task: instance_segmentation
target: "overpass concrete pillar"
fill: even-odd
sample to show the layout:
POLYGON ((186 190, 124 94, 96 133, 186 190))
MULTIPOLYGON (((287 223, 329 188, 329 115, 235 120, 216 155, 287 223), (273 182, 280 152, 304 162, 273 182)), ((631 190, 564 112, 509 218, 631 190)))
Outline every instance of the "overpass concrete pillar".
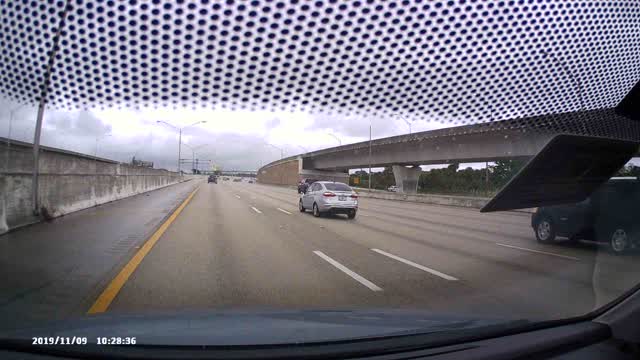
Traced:
POLYGON ((409 194, 413 194, 417 193, 418 183, 419 177, 422 170, 419 166, 415 166, 410 168, 400 165, 393 165, 392 168, 395 180, 396 186, 398 187, 398 191, 409 194))

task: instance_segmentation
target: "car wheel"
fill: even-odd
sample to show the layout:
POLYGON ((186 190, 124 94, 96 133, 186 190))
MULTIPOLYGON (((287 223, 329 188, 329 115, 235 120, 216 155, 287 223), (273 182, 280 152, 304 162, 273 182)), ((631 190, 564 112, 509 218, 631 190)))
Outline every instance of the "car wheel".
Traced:
POLYGON ((354 210, 350 211, 347 215, 349 219, 354 219, 356 216, 356 212, 357 211, 354 210))
POLYGON ((625 228, 615 226, 617 227, 613 227, 611 231, 609 231, 609 243, 611 250, 614 254, 622 254, 630 248, 631 236, 630 232, 625 228))
POLYGON ((550 243, 554 241, 556 236, 555 229, 553 222, 548 216, 543 216, 537 223, 535 227, 535 232, 537 241, 543 243, 550 243))
POLYGON ((313 215, 316 217, 320 217, 321 215, 321 214, 316 203, 314 203, 313 206, 313 215))
POLYGON ((301 212, 305 212, 305 209, 303 205, 302 200, 300 200, 299 203, 299 211, 301 212))

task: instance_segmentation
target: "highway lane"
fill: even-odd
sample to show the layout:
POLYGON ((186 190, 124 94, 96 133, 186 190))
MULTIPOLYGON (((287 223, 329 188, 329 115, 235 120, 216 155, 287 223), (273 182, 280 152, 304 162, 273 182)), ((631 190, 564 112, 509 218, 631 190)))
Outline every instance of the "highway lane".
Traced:
POLYGON ((614 298, 637 281, 640 269, 637 255, 617 257, 590 245, 568 245, 546 246, 535 243, 528 214, 515 212, 483 214, 471 209, 361 198, 359 216, 353 221, 345 217, 315 218, 309 213, 299 213, 297 207, 298 197, 294 189, 264 185, 222 181, 218 184, 202 184, 193 198, 135 270, 109 307, 109 312, 136 312, 212 308, 408 308, 479 315, 541 319, 572 316, 584 313, 614 298))
POLYGON ((22 328, 52 321, 83 315, 114 276, 130 259, 132 255, 147 239, 154 230, 184 199, 199 184, 194 181, 188 181, 73 213, 53 220, 32 225, 0 236, 0 328, 22 328))
MULTIPOLYGON (((638 282, 638 258, 637 253, 631 256, 615 256, 606 251, 606 247, 596 246, 592 243, 583 243, 572 244, 562 240, 557 245, 544 245, 536 243, 530 224, 530 214, 520 212, 480 213, 474 209, 401 202, 363 198, 361 204, 360 216, 373 217, 383 222, 396 223, 400 222, 406 226, 425 229, 428 235, 440 234, 444 236, 443 240, 447 245, 460 240, 460 248, 469 249, 473 245, 466 240, 477 240, 487 242, 492 245, 483 256, 491 256, 495 250, 491 247, 498 244, 510 250, 543 252, 556 257, 576 257, 587 267, 581 268, 587 272, 582 275, 582 281, 595 283, 595 291, 599 304, 609 300, 638 282), (380 208, 387 209, 383 216, 369 213, 380 208), (401 219, 413 216, 418 221, 408 224, 401 219)), ((534 261, 524 261, 542 270, 557 273, 557 268, 541 261, 540 257, 533 257, 534 261)), ((275 188, 271 190, 285 195, 292 201, 297 201, 297 196, 291 194, 287 189, 275 188)), ((514 251, 500 252, 493 260, 500 262, 506 257, 514 258, 514 251)), ((564 266, 559 274, 563 276, 569 271, 564 266)), ((417 236, 423 240, 429 237, 422 234, 417 236)), ((469 256, 478 256, 478 252, 470 252, 469 256)), ((457 248, 446 245, 454 252, 457 248)), ((525 260, 532 258, 524 256, 525 260)), ((515 257, 516 263, 519 257, 515 257)))

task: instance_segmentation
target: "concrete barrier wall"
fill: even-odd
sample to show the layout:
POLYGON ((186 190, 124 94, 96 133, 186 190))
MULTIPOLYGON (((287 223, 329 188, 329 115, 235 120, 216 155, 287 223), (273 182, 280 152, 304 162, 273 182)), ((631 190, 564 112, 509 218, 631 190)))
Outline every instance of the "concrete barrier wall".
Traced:
POLYGON ((406 194, 380 190, 372 190, 354 187, 360 196, 381 199, 418 202, 431 204, 457 206, 475 208, 481 208, 491 199, 477 197, 450 195, 426 194, 406 194))
MULTIPOLYGON (((369 189, 353 187, 358 193, 360 197, 366 197, 380 199, 415 202, 440 205, 454 206, 481 209, 491 198, 452 195, 430 194, 405 194, 392 192, 381 190, 369 190, 369 189)), ((533 212, 535 209, 519 209, 514 211, 529 213, 533 212)))
POLYGON ((257 179, 258 183, 285 185, 296 185, 299 180, 299 172, 300 166, 298 158, 280 162, 270 166, 264 166, 258 170, 257 179))
MULTIPOLYGON (((43 217, 56 217, 76 211, 170 185, 191 178, 181 177, 176 173, 165 170, 136 167, 76 153, 44 147, 41 153, 40 166, 39 196, 43 217)), ((0 139, 0 167, 2 171, 0 177, 0 233, 19 226, 39 221, 41 218, 33 215, 32 189, 33 156, 31 144, 12 142, 8 148, 5 139, 0 139)))

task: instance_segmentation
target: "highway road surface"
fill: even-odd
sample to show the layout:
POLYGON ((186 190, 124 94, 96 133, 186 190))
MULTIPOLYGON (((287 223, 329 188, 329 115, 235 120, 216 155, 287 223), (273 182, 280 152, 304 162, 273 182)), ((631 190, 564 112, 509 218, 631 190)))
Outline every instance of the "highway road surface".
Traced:
POLYGON ((77 213, 52 222, 35 225, 0 237, 0 271, 9 275, 0 281, 0 314, 16 325, 28 318, 33 321, 91 313, 136 313, 199 309, 311 309, 394 308, 430 310, 439 313, 540 320, 584 314, 612 300, 635 285, 640 277, 640 255, 615 256, 597 244, 537 244, 530 226, 530 214, 522 212, 481 213, 473 209, 361 198, 357 219, 349 220, 343 215, 319 218, 298 211, 296 189, 243 182, 220 181, 217 185, 195 180, 77 213))

